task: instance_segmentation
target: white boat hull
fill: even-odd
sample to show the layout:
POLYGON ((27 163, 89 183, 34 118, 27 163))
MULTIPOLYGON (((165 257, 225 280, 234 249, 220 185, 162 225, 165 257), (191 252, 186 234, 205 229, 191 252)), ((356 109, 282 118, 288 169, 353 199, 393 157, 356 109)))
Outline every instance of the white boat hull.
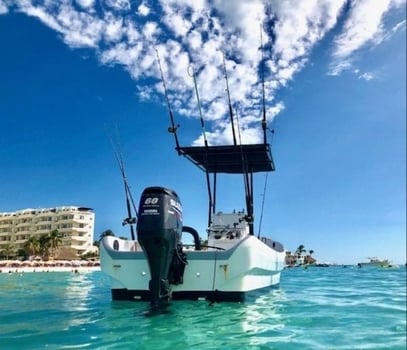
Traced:
MULTIPOLYGON (((176 299, 195 300, 199 299, 216 300, 243 301, 245 293, 265 288, 278 285, 280 281, 280 275, 285 265, 285 251, 277 241, 275 249, 254 236, 250 235, 242 239, 239 243, 227 250, 215 250, 185 251, 187 260, 182 283, 175 285, 171 285, 171 298, 176 299)), ((117 300, 149 300, 150 296, 149 286, 150 274, 148 263, 144 253, 138 246, 136 241, 130 241, 107 235, 100 243, 100 251, 101 269, 112 278, 112 299, 117 300)))

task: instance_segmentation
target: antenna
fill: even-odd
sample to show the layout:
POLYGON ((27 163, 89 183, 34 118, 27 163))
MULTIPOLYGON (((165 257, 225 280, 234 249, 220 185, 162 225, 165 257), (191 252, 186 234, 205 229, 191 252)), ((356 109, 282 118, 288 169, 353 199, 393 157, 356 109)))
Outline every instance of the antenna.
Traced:
POLYGON ((229 111, 231 123, 232 132, 233 136, 233 142, 235 146, 236 144, 236 137, 235 133, 234 124, 233 112, 231 104, 230 93, 228 82, 227 72, 226 67, 225 56, 223 52, 223 59, 224 73, 226 84, 227 98, 228 96, 229 111))
POLYGON ((115 145, 111 137, 109 137, 115 157, 118 163, 122 177, 123 182, 125 191, 126 199, 126 205, 127 209, 128 217, 124 219, 122 224, 123 226, 129 224, 130 226, 130 231, 132 240, 135 240, 134 228, 133 226, 136 222, 138 215, 135 203, 133 199, 127 179, 123 160, 119 141, 118 136, 118 129, 116 124, 116 130, 117 144, 115 145), (132 214, 131 205, 132 205, 136 214, 136 217, 133 217, 132 214))
POLYGON ((160 59, 159 54, 157 48, 156 51, 157 59, 161 76, 162 84, 163 84, 164 92, 170 117, 171 125, 168 129, 169 132, 174 134, 175 141, 176 145, 176 149, 178 153, 178 155, 181 155, 179 143, 177 134, 177 130, 179 127, 179 125, 175 126, 175 124, 173 115, 168 95, 168 93, 163 73, 160 59))

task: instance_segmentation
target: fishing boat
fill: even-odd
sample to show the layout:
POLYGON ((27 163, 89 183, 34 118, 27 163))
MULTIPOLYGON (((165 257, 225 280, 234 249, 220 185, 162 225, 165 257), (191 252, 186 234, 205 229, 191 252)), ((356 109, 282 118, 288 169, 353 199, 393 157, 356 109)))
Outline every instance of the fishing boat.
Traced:
MULTIPOLYGON (((177 131, 172 112, 168 103, 171 123, 169 131, 174 134, 177 153, 190 161, 205 173, 209 202, 207 236, 204 241, 195 228, 184 224, 181 200, 174 190, 159 186, 149 187, 142 192, 136 217, 132 217, 129 209, 132 198, 127 196, 128 217, 124 222, 130 224, 132 231, 135 224, 137 237, 132 233, 132 239, 128 240, 112 236, 104 236, 99 243, 101 270, 111 277, 112 282, 111 291, 113 300, 150 301, 152 306, 175 300, 243 301, 247 293, 269 288, 279 284, 281 272, 285 265, 285 250, 282 244, 266 236, 254 233, 254 205, 253 196, 254 174, 273 172, 275 168, 270 146, 267 142, 266 133, 266 118, 264 113, 262 123, 265 142, 257 144, 237 144, 232 115, 233 145, 209 145, 205 137, 204 145, 198 146, 181 147, 178 140, 177 131), (217 193, 217 175, 243 175, 245 200, 245 210, 235 210, 227 213, 216 210, 217 193), (192 236, 193 244, 189 245, 183 242, 185 235, 192 236)), ((121 161, 120 163, 127 195, 129 191, 121 161)))

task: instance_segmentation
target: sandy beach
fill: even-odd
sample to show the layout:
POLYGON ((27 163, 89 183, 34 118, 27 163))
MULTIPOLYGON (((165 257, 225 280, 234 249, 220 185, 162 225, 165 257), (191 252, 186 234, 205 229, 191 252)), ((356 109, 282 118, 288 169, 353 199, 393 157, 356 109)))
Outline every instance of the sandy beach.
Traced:
POLYGON ((99 262, 94 262, 75 260, 68 260, 66 261, 45 261, 47 262, 39 261, 26 261, 22 262, 18 261, 0 261, 0 273, 22 273, 45 272, 71 272, 76 273, 85 272, 100 271, 100 266, 99 262))

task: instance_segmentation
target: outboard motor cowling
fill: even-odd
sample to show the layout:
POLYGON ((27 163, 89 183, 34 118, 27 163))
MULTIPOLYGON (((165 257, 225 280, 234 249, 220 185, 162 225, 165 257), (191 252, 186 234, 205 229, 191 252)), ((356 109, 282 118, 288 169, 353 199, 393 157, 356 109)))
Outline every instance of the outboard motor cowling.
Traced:
POLYGON ((160 187, 148 187, 143 192, 140 200, 137 227, 138 240, 143 250, 147 257, 151 276, 149 287, 152 305, 157 305, 163 300, 168 300, 170 297, 170 291, 168 278, 171 263, 178 244, 181 240, 182 230, 182 209, 178 195, 174 191, 160 187))

